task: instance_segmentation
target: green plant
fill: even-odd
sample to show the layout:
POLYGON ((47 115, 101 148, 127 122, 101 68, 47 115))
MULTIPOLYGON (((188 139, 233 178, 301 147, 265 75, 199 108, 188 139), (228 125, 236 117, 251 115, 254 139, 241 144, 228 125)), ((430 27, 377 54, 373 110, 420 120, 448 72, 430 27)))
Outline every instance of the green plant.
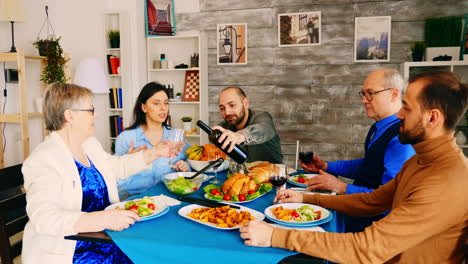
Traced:
POLYGON ((47 39, 39 39, 32 44, 39 50, 39 55, 47 57, 47 63, 41 75, 41 79, 44 83, 49 84, 55 82, 60 82, 65 83, 67 80, 63 67, 68 60, 63 57, 63 50, 59 42, 61 37, 56 38, 52 37, 47 39))
POLYGON ((190 117, 183 117, 180 119, 184 122, 191 122, 192 120, 192 118, 190 117))
POLYGON ((110 43, 111 48, 119 48, 120 46, 120 31, 118 30, 110 30, 108 33, 108 35, 110 43))
POLYGON ((443 47, 460 46, 461 35, 462 31, 462 16, 449 16, 451 17, 429 18, 425 20, 425 41, 428 47, 443 47))
POLYGON ((411 51, 414 53, 420 54, 424 53, 424 52, 426 48, 426 43, 423 41, 417 41, 413 43, 411 47, 411 51))

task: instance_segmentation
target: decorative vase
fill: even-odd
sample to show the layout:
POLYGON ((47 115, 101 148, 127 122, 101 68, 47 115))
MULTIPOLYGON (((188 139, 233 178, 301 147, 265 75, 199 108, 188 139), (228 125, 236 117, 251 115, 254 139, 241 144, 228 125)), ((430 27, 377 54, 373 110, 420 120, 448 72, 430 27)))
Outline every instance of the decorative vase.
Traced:
POLYGON ((462 145, 466 144, 467 140, 466 136, 464 135, 463 131, 459 130, 461 131, 459 131, 455 134, 456 142, 458 145, 462 145))
POLYGON ((188 133, 192 132, 191 122, 183 122, 183 127, 185 132, 188 133))
POLYGON ((111 39, 110 42, 110 47, 113 48, 120 48, 120 39, 111 39))

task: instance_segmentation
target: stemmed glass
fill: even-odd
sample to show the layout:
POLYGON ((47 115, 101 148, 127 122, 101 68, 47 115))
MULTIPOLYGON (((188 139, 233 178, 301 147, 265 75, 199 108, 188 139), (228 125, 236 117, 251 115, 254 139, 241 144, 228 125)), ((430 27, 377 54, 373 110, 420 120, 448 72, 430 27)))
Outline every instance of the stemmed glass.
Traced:
MULTIPOLYGON (((208 159, 210 164, 212 164, 221 157, 219 150, 215 149, 209 149, 208 152, 208 159)), ((222 163, 221 164, 213 166, 214 176, 214 178, 209 182, 213 184, 218 184, 221 182, 217 177, 217 170, 218 168, 222 163)))
POLYGON ((274 169, 271 171, 275 171, 271 177, 270 175, 270 181, 273 186, 275 186, 277 195, 282 188, 285 184, 287 180, 287 165, 277 165, 271 164, 271 166, 279 166, 279 169, 274 169))
MULTIPOLYGON (((184 145, 184 130, 179 128, 171 128, 170 132, 169 133, 168 139, 171 143, 171 146, 174 151, 178 150, 178 149, 184 145)), ((169 160, 167 165, 171 167, 172 167, 175 165, 174 158, 173 158, 169 160)))
POLYGON ((306 164, 310 163, 313 159, 313 151, 307 151, 303 148, 302 144, 300 147, 299 158, 300 161, 306 164))

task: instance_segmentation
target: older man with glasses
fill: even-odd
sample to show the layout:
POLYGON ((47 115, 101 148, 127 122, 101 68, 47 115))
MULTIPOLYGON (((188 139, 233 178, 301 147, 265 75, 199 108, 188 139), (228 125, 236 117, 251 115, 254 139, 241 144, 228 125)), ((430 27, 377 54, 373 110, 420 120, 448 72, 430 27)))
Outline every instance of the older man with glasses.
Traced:
MULTIPOLYGON (((301 166, 306 170, 321 174, 306 181, 309 189, 332 190, 340 194, 348 194, 370 192, 394 178, 404 164, 415 152, 411 145, 402 145, 397 137, 400 126, 400 121, 396 116, 401 106, 401 95, 406 84, 399 72, 392 69, 383 68, 371 72, 366 79, 359 94, 366 111, 367 116, 375 120, 366 137, 364 146, 365 156, 359 159, 333 162, 325 162, 315 155, 310 163, 301 162, 301 166), (354 180, 352 185, 339 180, 335 175, 340 175, 354 180)), ((382 215, 363 218, 359 217, 345 216, 345 226, 346 232, 361 232, 374 221, 381 219, 386 215, 382 215)))

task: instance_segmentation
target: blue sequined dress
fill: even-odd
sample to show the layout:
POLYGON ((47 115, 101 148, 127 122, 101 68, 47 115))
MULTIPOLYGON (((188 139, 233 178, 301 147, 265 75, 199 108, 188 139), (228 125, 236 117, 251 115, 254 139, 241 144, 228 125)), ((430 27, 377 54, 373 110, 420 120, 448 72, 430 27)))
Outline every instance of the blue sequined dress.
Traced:
MULTIPOLYGON (((90 160, 90 167, 85 166, 79 162, 75 160, 76 165, 80 176, 83 191, 82 208, 82 212, 89 212, 100 211, 107 207, 110 204, 107 187, 102 176, 92 162, 90 160)), ((77 241, 73 258, 73 264, 94 264, 133 263, 116 245, 81 241, 77 241)))

